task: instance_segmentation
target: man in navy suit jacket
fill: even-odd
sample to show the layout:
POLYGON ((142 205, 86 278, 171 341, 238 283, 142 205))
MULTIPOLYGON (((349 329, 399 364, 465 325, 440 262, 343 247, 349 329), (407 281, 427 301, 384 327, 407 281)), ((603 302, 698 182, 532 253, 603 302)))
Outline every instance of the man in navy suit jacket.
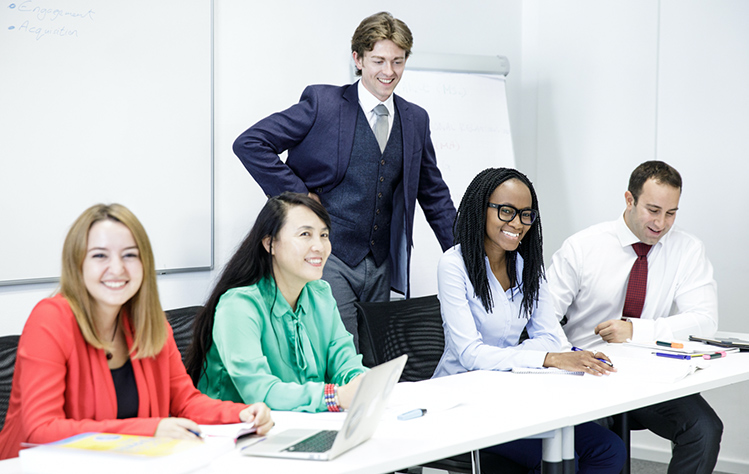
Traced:
POLYGON ((330 283, 345 325, 358 342, 355 301, 388 301, 391 288, 408 296, 410 254, 413 243, 413 222, 417 198, 444 251, 452 245, 452 227, 456 212, 447 187, 437 166, 426 111, 392 94, 402 75, 412 44, 411 33, 406 24, 382 11, 363 20, 352 37, 352 54, 361 80, 348 86, 313 85, 306 88, 297 104, 260 121, 239 136, 234 144, 234 151, 268 197, 287 191, 307 193, 324 204, 331 216, 332 226, 330 235, 332 254, 324 269, 323 279, 330 283), (387 135, 381 145, 375 137, 376 107, 382 114, 380 103, 387 109, 387 135), (287 149, 288 157, 285 163, 277 156, 287 149))

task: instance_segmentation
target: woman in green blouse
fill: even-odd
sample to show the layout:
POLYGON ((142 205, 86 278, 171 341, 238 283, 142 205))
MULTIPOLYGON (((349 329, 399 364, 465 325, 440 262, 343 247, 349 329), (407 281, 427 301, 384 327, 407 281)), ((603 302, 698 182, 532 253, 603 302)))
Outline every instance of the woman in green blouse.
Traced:
POLYGON ((270 199, 260 212, 251 230, 225 268, 204 309, 197 316, 193 341, 187 363, 188 372, 199 389, 213 398, 247 403, 264 402, 272 409, 313 412, 348 408, 360 379, 356 377, 366 371, 355 349, 352 336, 344 327, 328 283, 320 280, 324 265, 332 250, 329 239, 330 219, 322 204, 302 194, 285 193, 270 199))

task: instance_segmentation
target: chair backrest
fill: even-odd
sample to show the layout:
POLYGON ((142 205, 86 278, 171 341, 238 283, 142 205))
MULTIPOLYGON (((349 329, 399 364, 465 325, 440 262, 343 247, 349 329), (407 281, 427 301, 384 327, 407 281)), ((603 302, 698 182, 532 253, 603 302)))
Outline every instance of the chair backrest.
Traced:
MULTIPOLYGON (((439 301, 436 295, 386 302, 368 303, 356 302, 358 323, 359 345, 364 365, 373 367, 406 353, 409 357, 399 381, 417 381, 431 378, 444 351, 444 334, 439 301)), ((429 463, 424 466, 451 472, 466 473, 474 472, 470 454, 461 455, 429 463)), ((491 472, 524 473, 529 470, 495 454, 481 452, 481 463, 496 468, 491 472)))
POLYGON ((416 381, 431 378, 444 350, 444 336, 439 301, 435 295, 410 299, 375 303, 357 302, 359 344, 365 366, 372 367, 407 353, 409 357, 401 377, 400 381, 416 381))
POLYGON ((182 356, 182 360, 184 364, 187 355, 187 351, 192 341, 194 324, 194 320, 199 311, 204 308, 201 306, 192 306, 190 307, 179 308, 165 311, 168 321, 172 327, 176 344, 182 356))
POLYGON ((18 343, 20 336, 16 335, 4 336, 0 338, 0 430, 2 430, 9 402, 11 390, 18 343))

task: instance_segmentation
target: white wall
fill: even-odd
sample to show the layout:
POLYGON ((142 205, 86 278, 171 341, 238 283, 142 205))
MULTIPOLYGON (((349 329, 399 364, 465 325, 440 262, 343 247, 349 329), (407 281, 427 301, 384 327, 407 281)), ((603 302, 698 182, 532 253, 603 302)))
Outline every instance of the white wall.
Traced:
MULTIPOLYGON (((285 108, 296 102, 305 86, 312 83, 344 84, 350 81, 350 38, 359 21, 371 13, 386 10, 407 22, 414 35, 414 53, 425 52, 441 53, 502 54, 519 63, 520 0, 497 1, 483 0, 461 4, 450 1, 408 1, 354 2, 335 0, 317 2, 281 0, 270 2, 235 0, 215 0, 215 247, 216 271, 159 276, 159 285, 163 308, 170 308, 203 303, 214 278, 248 230, 265 201, 263 194, 230 149, 233 140, 248 127, 268 114, 285 108)), ((0 334, 18 334, 35 303, 54 292, 55 284, 0 287, 0 334)), ((519 89, 519 76, 514 80, 508 80, 508 95, 519 89)), ((511 122, 517 120, 519 107, 510 103, 511 122)))
MULTIPOLYGON (((624 209, 624 196, 630 171, 644 160, 659 159, 672 163, 681 173, 685 184, 676 223, 704 240, 718 280, 721 330, 749 332, 743 295, 748 282, 749 255, 742 251, 749 226, 743 216, 749 205, 744 181, 749 165, 746 158, 749 147, 749 90, 744 83, 749 71, 749 3, 740 0, 692 1, 675 0, 612 2, 581 0, 561 2, 541 0, 523 4, 523 85, 536 84, 522 93, 523 100, 533 108, 522 117, 527 135, 519 144, 533 163, 544 226, 547 261, 567 236, 596 222, 615 219, 624 209)), ((718 471, 749 472, 749 455, 746 451, 749 417, 741 401, 749 398, 749 382, 704 393, 725 423, 718 471)), ((634 456, 668 462, 670 444, 645 431, 633 435, 634 456)))
MULTIPOLYGON (((446 1, 389 1, 374 3, 336 1, 318 2, 283 1, 275 2, 218 1, 216 11, 217 30, 216 35, 216 160, 226 171, 217 172, 217 217, 230 225, 234 243, 246 229, 247 219, 252 219, 264 201, 259 188, 231 151, 232 141, 251 124, 273 112, 284 109, 296 102, 306 85, 314 83, 344 84, 350 81, 353 64, 350 60, 350 40, 355 28, 365 16, 385 9, 407 23, 414 36, 413 54, 427 53, 493 55, 503 55, 509 57, 511 72, 520 61, 520 21, 521 3, 517 1, 476 1, 465 3, 446 1), (243 189, 242 205, 224 200, 219 193, 225 192, 235 200, 239 189, 243 189)), ((414 296, 436 293, 436 256, 441 253, 440 246, 418 208, 414 233, 425 236, 425 244, 415 247, 412 263, 415 269, 424 268, 430 281, 415 286, 414 296)), ((512 71, 507 82, 508 96, 518 91, 520 75, 513 80, 512 71)), ((519 106, 510 104, 510 122, 518 120, 519 106)), ((218 256, 232 250, 218 242, 218 256)), ((452 196, 457 205, 461 196, 452 196)))
MULTIPOLYGON (((385 9, 408 22, 415 36, 414 52, 501 54, 509 57, 508 100, 519 169, 527 172, 536 184, 543 213, 547 259, 568 235, 593 223, 615 218, 623 208, 623 195, 630 170, 642 161, 657 158, 672 162, 683 174, 685 185, 678 222, 705 240, 720 285, 721 329, 749 332, 743 313, 741 291, 748 281, 740 270, 749 266, 749 256, 740 247, 748 226, 742 218, 748 203, 741 178, 746 169, 749 92, 743 83, 749 72, 749 16, 744 1, 631 0, 626 2, 524 0, 477 0, 465 2, 415 0, 355 2, 341 0, 252 2, 243 0, 215 0, 215 251, 217 268, 221 267, 250 226, 264 201, 263 194, 230 150, 234 138, 254 121, 296 102, 305 85, 312 83, 347 83, 350 77, 349 42, 354 28, 364 16, 385 9)), ((733 472, 749 471, 749 455, 745 451, 749 422, 740 402, 749 398, 749 384, 745 383, 705 394, 727 424, 718 469, 733 472)), ((35 302, 54 291, 53 285, 0 287, 0 334, 18 334, 35 302)), ((170 308, 203 303, 216 271, 162 276, 159 281, 163 307, 170 308)), ((637 436, 635 454, 667 461, 667 444, 637 436)))

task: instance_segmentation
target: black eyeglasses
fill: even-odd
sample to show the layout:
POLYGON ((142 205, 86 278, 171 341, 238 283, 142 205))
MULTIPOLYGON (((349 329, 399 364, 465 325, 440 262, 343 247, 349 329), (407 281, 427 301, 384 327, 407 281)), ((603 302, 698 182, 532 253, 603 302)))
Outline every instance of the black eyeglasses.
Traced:
POLYGON ((530 208, 518 209, 510 205, 503 205, 492 203, 488 203, 488 207, 497 209, 499 219, 504 222, 511 222, 519 213, 521 223, 525 225, 532 225, 538 217, 539 213, 538 211, 530 208))

